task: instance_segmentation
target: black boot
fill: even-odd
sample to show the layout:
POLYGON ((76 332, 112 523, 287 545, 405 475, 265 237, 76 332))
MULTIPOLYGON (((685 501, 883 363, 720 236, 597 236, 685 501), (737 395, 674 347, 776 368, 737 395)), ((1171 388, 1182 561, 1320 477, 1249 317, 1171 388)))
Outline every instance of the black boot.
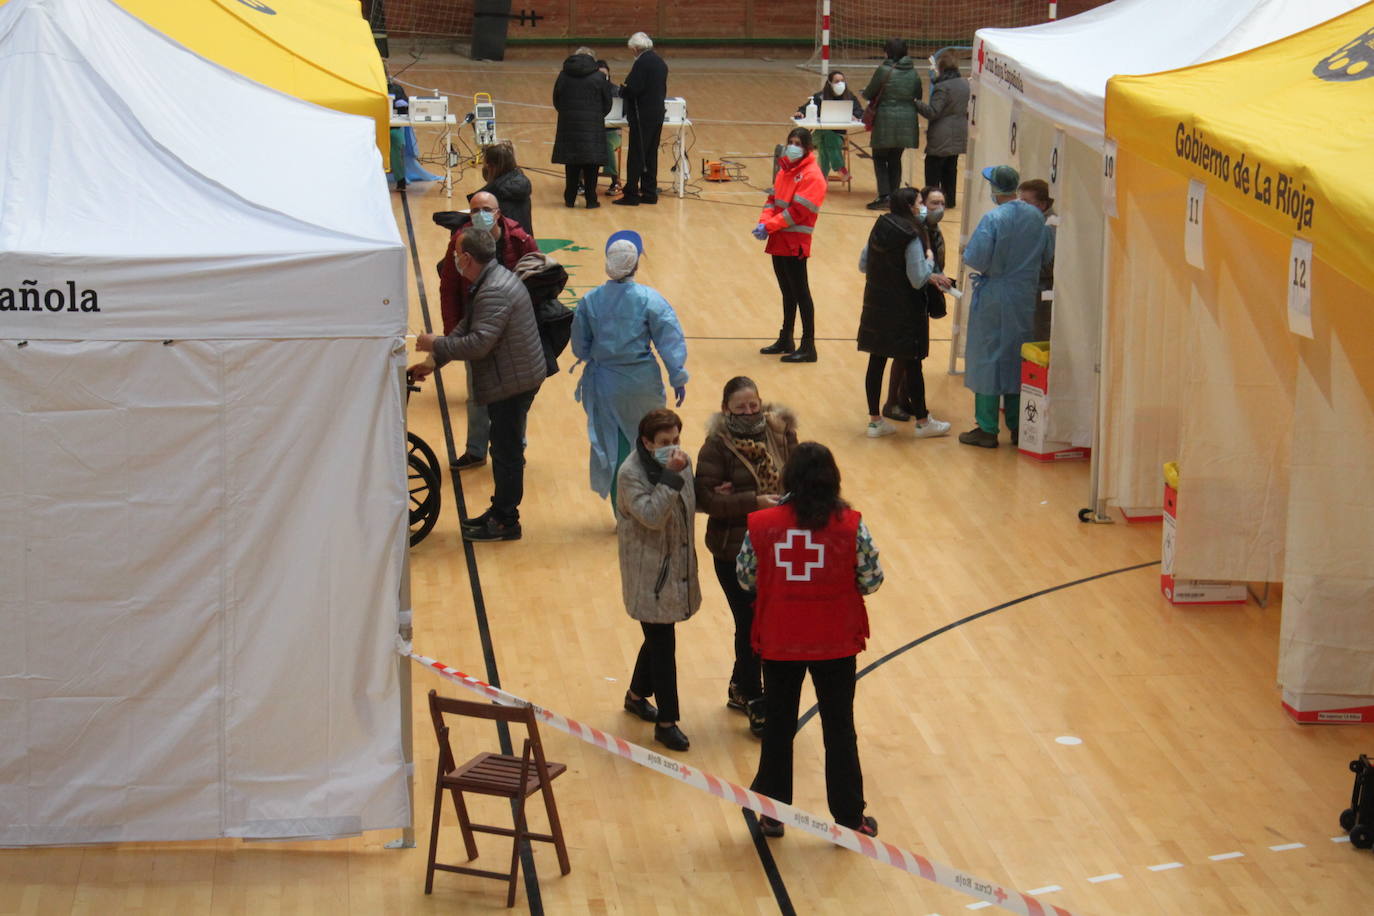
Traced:
POLYGON ((805 362, 810 363, 817 361, 817 353, 814 346, 813 338, 803 337, 799 347, 793 352, 780 358, 782 362, 797 363, 805 362))
POLYGON ((784 330, 780 330, 777 340, 772 344, 760 349, 761 354, 767 355, 790 354, 794 352, 796 348, 794 340, 790 332, 784 330))

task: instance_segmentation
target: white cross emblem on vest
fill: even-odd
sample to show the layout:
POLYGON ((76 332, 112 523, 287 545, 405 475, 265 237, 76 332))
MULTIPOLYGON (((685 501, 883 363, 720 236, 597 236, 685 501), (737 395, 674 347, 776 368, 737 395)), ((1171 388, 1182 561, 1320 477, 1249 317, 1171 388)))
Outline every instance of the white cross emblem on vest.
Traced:
POLYGON ((785 570, 787 581, 812 581, 812 570, 824 567, 825 545, 812 542, 811 531, 804 529, 788 529, 785 540, 775 543, 774 548, 775 565, 785 570), (785 559, 784 552, 788 554, 785 559))

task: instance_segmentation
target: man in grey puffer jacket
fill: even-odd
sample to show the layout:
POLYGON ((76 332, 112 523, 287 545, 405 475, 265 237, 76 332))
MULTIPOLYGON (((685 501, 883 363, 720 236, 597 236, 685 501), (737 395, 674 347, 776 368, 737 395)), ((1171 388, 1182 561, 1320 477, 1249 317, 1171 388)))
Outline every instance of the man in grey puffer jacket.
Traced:
POLYGON ((523 496, 524 447, 527 413, 548 371, 529 294, 518 277, 496 261, 495 243, 490 233, 470 227, 462 231, 455 256, 457 269, 470 284, 468 310, 449 336, 422 334, 416 339, 417 350, 433 353, 433 366, 427 361, 410 369, 417 379, 452 360, 469 360, 473 371, 473 400, 487 406, 491 424, 490 436, 494 492, 488 512, 461 521, 464 539, 471 541, 514 540, 520 539, 519 506, 523 496))

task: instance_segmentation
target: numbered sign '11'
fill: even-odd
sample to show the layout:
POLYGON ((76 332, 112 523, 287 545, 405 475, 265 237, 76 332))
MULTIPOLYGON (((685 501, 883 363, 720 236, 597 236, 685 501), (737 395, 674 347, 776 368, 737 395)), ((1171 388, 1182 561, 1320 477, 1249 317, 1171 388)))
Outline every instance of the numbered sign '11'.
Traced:
POLYGON ((1205 201, 1206 187, 1201 180, 1191 179, 1188 188, 1184 241, 1185 251, 1185 260, 1192 266, 1199 269, 1204 269, 1203 250, 1203 213, 1205 201))
POLYGON ((1293 240, 1288 271, 1288 316, 1290 331, 1310 339, 1313 335, 1311 310, 1313 254, 1312 242, 1295 237, 1293 240))

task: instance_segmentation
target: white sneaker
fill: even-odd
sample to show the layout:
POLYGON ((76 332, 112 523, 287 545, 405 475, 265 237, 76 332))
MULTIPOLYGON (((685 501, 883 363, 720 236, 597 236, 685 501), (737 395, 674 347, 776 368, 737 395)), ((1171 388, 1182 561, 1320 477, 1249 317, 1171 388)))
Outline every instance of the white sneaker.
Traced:
POLYGON ((878 421, 871 421, 867 424, 866 433, 867 437, 872 438, 879 438, 896 433, 896 428, 885 420, 878 421))
POLYGON ((932 438, 948 435, 952 424, 948 422, 939 420, 932 416, 929 416, 924 424, 917 423, 914 427, 913 434, 916 438, 932 438))

